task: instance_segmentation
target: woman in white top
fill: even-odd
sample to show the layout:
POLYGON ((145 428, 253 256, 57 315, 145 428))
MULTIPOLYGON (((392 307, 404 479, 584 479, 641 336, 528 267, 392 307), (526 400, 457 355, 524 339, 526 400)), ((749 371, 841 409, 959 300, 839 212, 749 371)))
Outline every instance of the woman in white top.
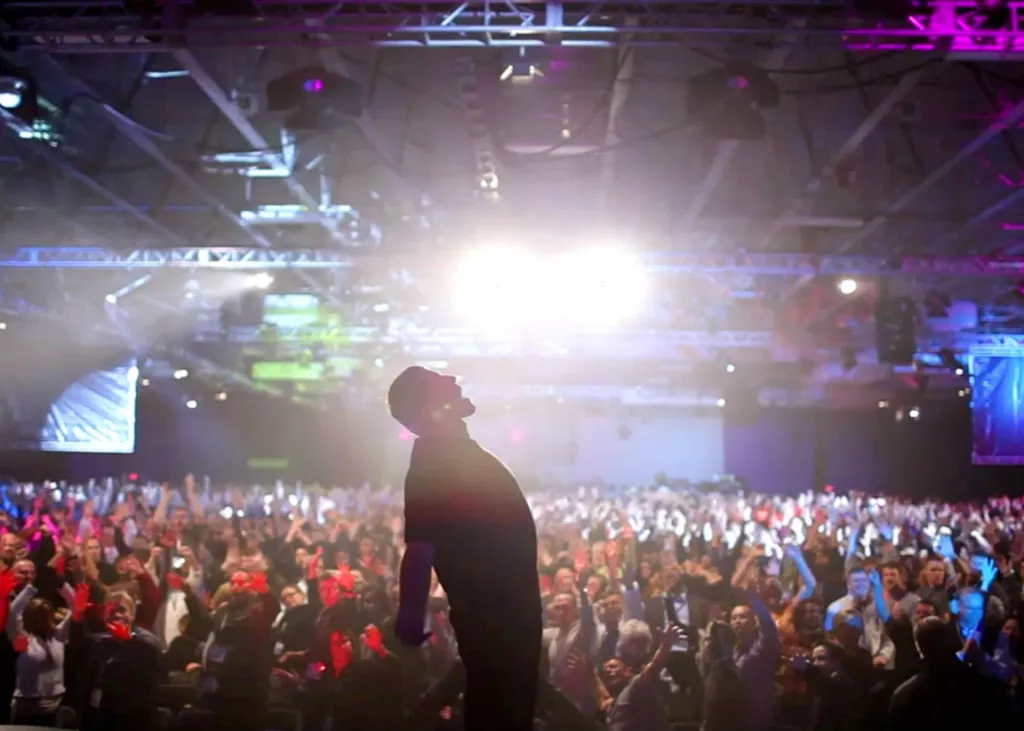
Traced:
MULTIPOLYGON (((56 727, 56 714, 65 693, 64 674, 65 645, 69 636, 71 617, 71 611, 57 625, 53 606, 44 599, 36 598, 37 589, 30 584, 24 588, 12 602, 6 630, 12 643, 20 651, 16 667, 17 679, 12 705, 12 723, 27 726, 56 727)), ((74 606, 75 592, 66 584, 60 591, 69 607, 74 606)))

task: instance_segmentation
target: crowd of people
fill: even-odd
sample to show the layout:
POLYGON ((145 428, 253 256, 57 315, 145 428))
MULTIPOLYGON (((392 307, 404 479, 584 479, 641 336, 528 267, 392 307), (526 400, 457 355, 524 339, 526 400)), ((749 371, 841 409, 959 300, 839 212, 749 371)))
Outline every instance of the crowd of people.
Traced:
MULTIPOLYGON (((617 731, 660 731, 682 723, 712 731, 758 731, 781 727, 823 731, 942 729, 1023 719, 1017 688, 1024 669, 1019 623, 1024 569, 1024 500, 1001 497, 961 504, 906 502, 890 497, 825 492, 786 498, 665 485, 534 490, 527 495, 537 525, 539 587, 546 618, 537 717, 551 729, 611 728, 617 731)), ((424 648, 405 648, 394 637, 399 565, 404 548, 402 491, 386 488, 322 488, 297 485, 242 489, 208 485, 186 476, 180 486, 123 484, 112 480, 82 486, 5 484, 0 519, 0 611, 6 632, 0 642, 0 723, 128 731, 176 724, 182 727, 339 729, 458 728, 463 675, 443 587, 435 583, 429 594, 424 648)))

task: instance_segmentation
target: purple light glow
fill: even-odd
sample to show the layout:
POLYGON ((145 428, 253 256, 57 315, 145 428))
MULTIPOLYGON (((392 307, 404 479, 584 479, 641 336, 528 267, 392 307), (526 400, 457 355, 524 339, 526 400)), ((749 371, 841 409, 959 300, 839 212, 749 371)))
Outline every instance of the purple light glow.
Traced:
POLYGON ((322 79, 310 79, 304 82, 303 88, 307 93, 318 94, 324 90, 325 85, 322 79))

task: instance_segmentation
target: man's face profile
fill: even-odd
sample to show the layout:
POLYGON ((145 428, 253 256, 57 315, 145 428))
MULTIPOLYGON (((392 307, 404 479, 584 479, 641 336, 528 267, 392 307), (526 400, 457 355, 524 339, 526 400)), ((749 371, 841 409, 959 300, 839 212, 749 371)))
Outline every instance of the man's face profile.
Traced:
POLYGON ((476 408, 472 401, 465 397, 456 377, 417 366, 413 366, 405 370, 393 383, 389 395, 389 402, 393 417, 415 433, 428 429, 435 424, 447 424, 467 418, 475 413, 476 408))

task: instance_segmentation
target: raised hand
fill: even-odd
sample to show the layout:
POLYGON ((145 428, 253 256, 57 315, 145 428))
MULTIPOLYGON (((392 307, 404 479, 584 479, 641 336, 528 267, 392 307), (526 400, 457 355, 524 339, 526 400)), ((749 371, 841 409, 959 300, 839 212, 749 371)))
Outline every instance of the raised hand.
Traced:
POLYGON ((366 648, 378 655, 384 656, 388 653, 385 648, 382 633, 375 625, 371 624, 366 626, 361 636, 361 639, 366 648))
POLYGON ((873 569, 869 574, 869 578, 873 589, 877 592, 881 593, 883 590, 882 580, 880 575, 878 571, 873 569))
POLYGON ((981 588, 983 592, 988 592, 999 574, 999 570, 995 561, 991 558, 986 558, 981 567, 981 588))

